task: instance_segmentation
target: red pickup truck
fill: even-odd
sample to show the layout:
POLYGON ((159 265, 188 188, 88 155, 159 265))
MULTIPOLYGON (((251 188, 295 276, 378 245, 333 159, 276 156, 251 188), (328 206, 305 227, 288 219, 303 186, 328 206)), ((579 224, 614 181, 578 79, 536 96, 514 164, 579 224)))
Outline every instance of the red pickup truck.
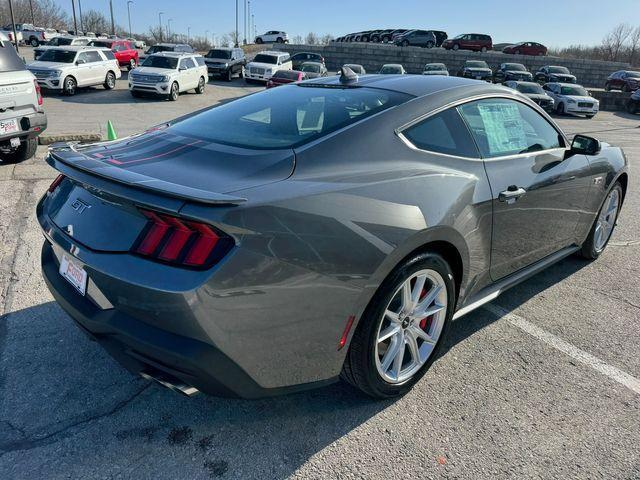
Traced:
POLYGON ((95 39, 89 42, 89 46, 103 47, 112 50, 118 62, 121 67, 127 67, 130 71, 137 66, 139 62, 139 54, 132 42, 125 40, 95 39))

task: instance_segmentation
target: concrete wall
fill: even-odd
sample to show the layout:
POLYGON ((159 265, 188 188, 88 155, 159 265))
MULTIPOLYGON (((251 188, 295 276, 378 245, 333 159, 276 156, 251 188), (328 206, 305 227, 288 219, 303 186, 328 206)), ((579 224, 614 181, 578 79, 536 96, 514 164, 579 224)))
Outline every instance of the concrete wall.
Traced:
POLYGON ((271 48, 292 53, 303 51, 317 52, 323 55, 328 69, 335 71, 346 63, 362 64, 368 72, 375 73, 384 63, 401 63, 409 73, 421 73, 425 63, 438 62, 446 64, 451 74, 455 74, 466 60, 484 60, 495 70, 502 62, 515 62, 524 64, 530 71, 534 72, 544 65, 564 65, 576 76, 579 83, 587 87, 602 87, 609 74, 617 70, 630 68, 628 63, 609 62, 551 57, 537 57, 521 55, 509 55, 492 51, 484 53, 465 51, 453 51, 440 48, 400 47, 390 44, 360 43, 335 43, 319 46, 286 44, 274 46, 271 48))

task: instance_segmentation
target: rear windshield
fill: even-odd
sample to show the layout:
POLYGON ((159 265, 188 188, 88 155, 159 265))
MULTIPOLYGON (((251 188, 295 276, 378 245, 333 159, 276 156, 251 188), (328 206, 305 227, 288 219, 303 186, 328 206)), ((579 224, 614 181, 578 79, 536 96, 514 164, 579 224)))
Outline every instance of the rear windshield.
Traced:
POLYGON ((25 70, 26 68, 25 64, 19 56, 15 50, 15 49, 10 41, 2 41, 0 44, 0 72, 5 72, 25 70))
POLYGON ((297 81, 299 77, 299 71, 291 70, 279 70, 271 77, 276 78, 280 78, 293 80, 297 81))
POLYGON ((466 63, 466 67, 475 68, 489 68, 487 63, 483 61, 467 61, 466 63))
POLYGON ((161 56, 148 56, 141 65, 144 67, 148 67, 168 69, 176 69, 178 64, 178 60, 177 58, 161 56))
POLYGON ((206 55, 207 58, 230 59, 231 57, 231 50, 214 49, 209 51, 206 55))
POLYGON ((54 50, 45 50, 42 54, 37 60, 47 62, 72 63, 74 60, 76 55, 76 51, 66 50, 54 50))
POLYGON ((52 45, 56 45, 61 46, 71 45, 73 39, 69 38, 57 37, 58 38, 54 38, 51 42, 52 45))
POLYGON ((113 42, 107 41, 94 41, 96 40, 89 42, 88 46, 93 46, 106 48, 111 49, 112 47, 113 42))
POLYGON ((513 63, 509 63, 504 65, 504 69, 508 71, 526 71, 526 68, 521 64, 513 63))
POLYGON ((149 48, 146 53, 151 54, 166 51, 174 51, 174 47, 172 46, 168 46, 154 45, 149 48))
POLYGON ((584 88, 577 86, 562 86, 561 89, 561 95, 583 96, 589 96, 589 94, 584 88))
POLYGON ((262 63, 273 64, 277 64, 278 57, 277 56, 262 54, 257 54, 253 60, 253 62, 262 63))
POLYGON ((300 69, 300 70, 304 72, 308 72, 319 73, 320 71, 320 65, 312 64, 303 64, 300 69))
POLYGON ((533 83, 529 83, 525 84, 518 84, 516 88, 519 92, 527 94, 545 94, 545 93, 541 86, 537 84, 533 83))
POLYGON ((568 69, 566 67, 558 66, 550 66, 548 70, 549 70, 550 73, 568 74, 570 73, 568 69))
POLYGON ((271 89, 232 101, 196 115, 173 125, 168 129, 178 134, 223 144, 254 149, 273 149, 292 148, 314 140, 359 120, 409 100, 412 96, 397 92, 364 87, 350 88, 307 86, 300 85, 293 88, 281 88, 271 89))
POLYGON ((444 64, 427 64, 425 67, 425 71, 441 71, 446 70, 446 68, 444 64))

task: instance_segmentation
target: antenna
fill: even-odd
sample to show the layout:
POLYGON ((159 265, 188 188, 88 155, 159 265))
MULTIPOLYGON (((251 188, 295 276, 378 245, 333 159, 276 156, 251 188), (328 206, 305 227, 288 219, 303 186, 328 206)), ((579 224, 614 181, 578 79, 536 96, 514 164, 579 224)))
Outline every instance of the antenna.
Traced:
POLYGON ((358 76, 353 70, 346 66, 342 66, 341 68, 340 79, 339 79, 341 83, 354 83, 358 81, 358 76))

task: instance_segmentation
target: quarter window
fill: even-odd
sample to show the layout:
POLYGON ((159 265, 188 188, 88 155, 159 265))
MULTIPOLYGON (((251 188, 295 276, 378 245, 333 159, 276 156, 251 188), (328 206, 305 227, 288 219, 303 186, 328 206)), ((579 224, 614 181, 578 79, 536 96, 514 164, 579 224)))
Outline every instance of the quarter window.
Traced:
POLYGON ((425 150, 433 152, 471 158, 478 158, 478 153, 473 141, 466 126, 460 117, 456 109, 452 108, 432 116, 419 123, 408 128, 401 133, 416 147, 425 150))
POLYGON ((561 135, 544 117, 528 106, 512 100, 495 98, 472 102, 458 107, 461 114, 467 123, 481 154, 485 158, 522 154, 556 148, 564 147, 564 142, 561 135))

